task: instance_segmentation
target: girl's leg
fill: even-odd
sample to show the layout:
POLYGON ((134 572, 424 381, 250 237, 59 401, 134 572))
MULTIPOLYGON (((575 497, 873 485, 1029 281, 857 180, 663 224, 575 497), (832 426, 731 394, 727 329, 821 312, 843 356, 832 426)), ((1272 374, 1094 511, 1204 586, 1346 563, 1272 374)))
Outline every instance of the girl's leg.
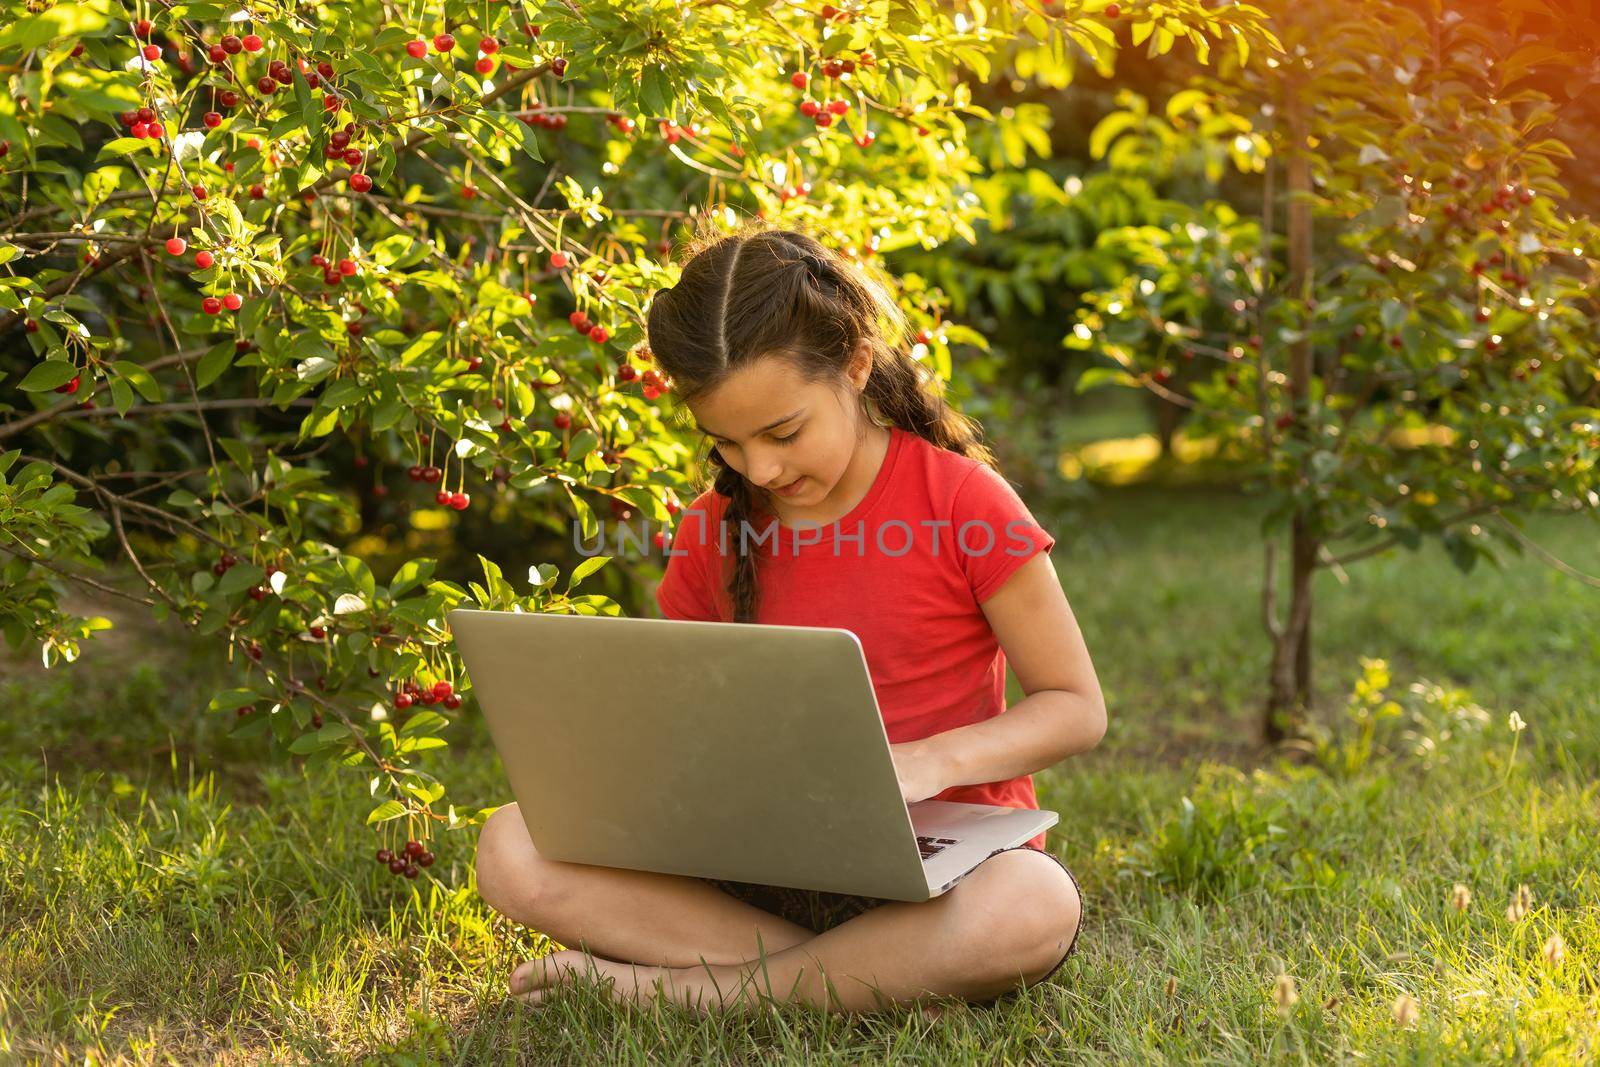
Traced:
POLYGON ((1061 864, 1035 849, 1016 849, 994 854, 947 893, 928 902, 883 904, 798 945, 756 961, 739 964, 668 968, 633 966, 588 958, 578 952, 560 952, 522 964, 512 975, 512 992, 529 1001, 539 1001, 551 986, 574 977, 613 979, 612 995, 644 1000, 659 996, 690 1007, 715 1010, 756 1002, 761 995, 844 1012, 871 1011, 933 995, 984 1001, 1050 974, 1077 936, 1082 906, 1074 881, 1061 864))
POLYGON ((549 860, 538 855, 515 803, 494 811, 480 832, 476 863, 479 894, 497 911, 568 946, 587 948, 591 953, 614 960, 673 967, 739 963, 792 948, 816 936, 810 930, 751 906, 696 878, 549 860))

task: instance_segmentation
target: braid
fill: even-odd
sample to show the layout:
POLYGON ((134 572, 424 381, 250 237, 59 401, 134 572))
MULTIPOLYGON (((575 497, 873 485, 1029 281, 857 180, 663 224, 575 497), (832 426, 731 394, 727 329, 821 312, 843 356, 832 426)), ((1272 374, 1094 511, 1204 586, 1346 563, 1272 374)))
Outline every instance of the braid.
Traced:
POLYGON ((717 464, 720 468, 715 480, 715 491, 729 499, 722 518, 722 536, 737 538, 734 557, 724 577, 726 589, 733 608, 733 622, 754 622, 759 602, 759 585, 756 572, 757 556, 744 550, 743 523, 754 517, 755 503, 750 484, 736 471, 722 463, 717 456, 717 464))

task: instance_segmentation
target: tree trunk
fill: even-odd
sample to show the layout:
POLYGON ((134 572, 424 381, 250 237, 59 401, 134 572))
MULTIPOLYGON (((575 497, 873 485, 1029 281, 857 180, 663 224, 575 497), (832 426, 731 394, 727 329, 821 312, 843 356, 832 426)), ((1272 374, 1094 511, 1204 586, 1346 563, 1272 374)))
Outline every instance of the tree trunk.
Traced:
MULTIPOLYGON (((1290 540, 1290 584, 1287 620, 1273 631, 1273 654, 1269 677, 1269 691, 1263 726, 1265 740, 1275 744, 1294 734, 1312 704, 1312 584, 1319 545, 1303 516, 1295 515, 1290 540)), ((1269 576, 1267 594, 1268 621, 1274 612, 1273 578, 1269 576)), ((1275 557, 1269 552, 1268 567, 1275 567, 1275 557)))
MULTIPOLYGON (((1300 505, 1293 514, 1290 552, 1291 566, 1288 620, 1280 627, 1274 626, 1269 585, 1268 626, 1273 627, 1274 651, 1264 729, 1266 740, 1276 743, 1292 733, 1311 702, 1311 580, 1315 570, 1318 545, 1306 507, 1300 505)), ((1312 294, 1312 180, 1306 151, 1307 111, 1304 86, 1297 78, 1286 86, 1285 111, 1289 135, 1285 163, 1288 198, 1287 220, 1288 272, 1286 282, 1290 298, 1305 302, 1312 294)), ((1289 349, 1289 391, 1296 418, 1290 433, 1304 437, 1315 364, 1308 322, 1301 322, 1300 336, 1289 349)), ((1300 484, 1308 483, 1302 472, 1300 484)))

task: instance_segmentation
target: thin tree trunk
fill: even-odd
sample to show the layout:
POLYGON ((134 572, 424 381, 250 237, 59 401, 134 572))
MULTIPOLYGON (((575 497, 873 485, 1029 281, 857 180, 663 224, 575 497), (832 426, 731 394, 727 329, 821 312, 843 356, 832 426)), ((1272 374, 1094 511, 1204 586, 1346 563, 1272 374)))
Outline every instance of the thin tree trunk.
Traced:
MULTIPOLYGON (((1291 733, 1311 703, 1312 671, 1311 616, 1312 579, 1319 545, 1304 507, 1295 511, 1291 524, 1289 620, 1273 633, 1275 644, 1264 730, 1265 739, 1276 744, 1291 733)), ((1303 86, 1293 81, 1287 87, 1285 111, 1290 144, 1285 156, 1288 198, 1287 223, 1288 266, 1287 289, 1292 299, 1303 302, 1312 295, 1312 187, 1309 161, 1306 155, 1307 109, 1303 86)), ((1297 436, 1304 435, 1315 357, 1309 337, 1309 323, 1302 323, 1301 337, 1289 347, 1289 391, 1296 418, 1291 432, 1297 436)))

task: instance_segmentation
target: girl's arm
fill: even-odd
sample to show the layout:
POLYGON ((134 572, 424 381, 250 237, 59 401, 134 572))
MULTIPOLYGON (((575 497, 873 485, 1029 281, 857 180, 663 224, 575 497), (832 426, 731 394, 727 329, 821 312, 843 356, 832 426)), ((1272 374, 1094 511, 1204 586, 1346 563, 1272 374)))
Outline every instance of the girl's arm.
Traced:
POLYGON ((908 803, 933 796, 950 786, 999 781, 1038 771, 1095 746, 1106 732, 1107 716, 1104 700, 1088 651, 1048 553, 1038 554, 1019 567, 981 606, 1026 696, 998 716, 892 748, 908 803))

